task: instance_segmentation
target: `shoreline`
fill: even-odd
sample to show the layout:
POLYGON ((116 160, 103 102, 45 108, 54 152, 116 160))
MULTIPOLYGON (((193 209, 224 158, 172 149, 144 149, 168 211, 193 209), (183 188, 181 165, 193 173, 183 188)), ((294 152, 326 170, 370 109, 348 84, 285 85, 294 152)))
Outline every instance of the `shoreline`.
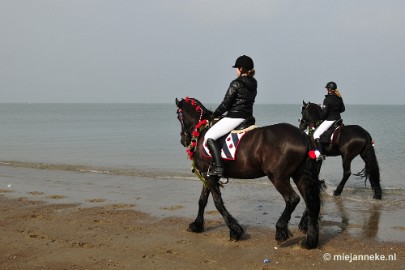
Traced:
MULTIPOLYGON (((151 178, 135 176, 100 174, 96 173, 30 168, 17 168, 2 165, 0 176, 0 194, 5 193, 10 198, 22 198, 36 201, 40 200, 49 203, 79 204, 84 207, 102 206, 108 204, 117 204, 136 205, 136 210, 149 214, 155 217, 179 217, 193 220, 198 210, 198 200, 201 188, 201 182, 197 179, 179 179, 168 176, 164 178, 151 178)), ((399 239, 405 242, 405 229, 402 218, 405 213, 405 201, 402 192, 387 190, 383 195, 383 200, 372 200, 372 190, 359 183, 348 183, 340 197, 333 196, 334 186, 329 186, 322 193, 322 203, 321 217, 325 229, 334 234, 344 232, 354 236, 364 237, 381 241, 395 241, 399 239)), ((259 226, 273 229, 285 206, 283 199, 270 182, 266 178, 262 181, 230 179, 230 183, 225 186, 222 192, 224 202, 230 213, 238 220, 241 225, 250 226, 259 226)), ((291 217, 290 224, 291 228, 297 227, 304 209, 304 204, 302 199, 291 217)), ((222 220, 210 197, 205 213, 207 218, 222 220)))
POLYGON ((323 269, 327 268, 338 269, 399 269, 404 268, 405 242, 381 242, 371 239, 354 237, 344 233, 333 235, 324 230, 320 235, 320 249, 305 250, 300 247, 301 240, 305 237, 296 227, 289 226, 294 236, 282 244, 276 243, 274 229, 252 226, 244 226, 246 233, 242 240, 237 242, 230 242, 228 229, 221 218, 206 220, 206 230, 199 234, 185 231, 191 219, 176 217, 157 218, 136 210, 136 205, 124 204, 107 204, 103 206, 83 207, 79 204, 54 204, 22 198, 7 198, 4 193, 0 197, 1 228, 0 265, 2 269, 152 269, 323 269))

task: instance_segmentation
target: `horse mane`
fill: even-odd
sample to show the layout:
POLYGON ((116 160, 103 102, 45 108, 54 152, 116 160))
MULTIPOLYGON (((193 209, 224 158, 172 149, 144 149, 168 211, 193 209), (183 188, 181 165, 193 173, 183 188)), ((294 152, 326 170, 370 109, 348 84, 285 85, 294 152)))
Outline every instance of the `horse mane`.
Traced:
POLYGON ((319 104, 311 102, 311 101, 306 102, 308 103, 304 103, 306 104, 302 107, 305 107, 309 105, 312 105, 320 108, 321 106, 319 104))
POLYGON ((314 106, 316 109, 321 111, 322 109, 320 105, 319 104, 308 101, 308 103, 305 103, 304 101, 305 106, 304 104, 303 109, 306 108, 308 108, 310 106, 314 106))
POLYGON ((186 97, 187 98, 183 99, 186 103, 191 103, 196 109, 196 111, 199 107, 202 110, 204 115, 208 116, 212 115, 213 112, 205 107, 200 101, 194 98, 186 97))

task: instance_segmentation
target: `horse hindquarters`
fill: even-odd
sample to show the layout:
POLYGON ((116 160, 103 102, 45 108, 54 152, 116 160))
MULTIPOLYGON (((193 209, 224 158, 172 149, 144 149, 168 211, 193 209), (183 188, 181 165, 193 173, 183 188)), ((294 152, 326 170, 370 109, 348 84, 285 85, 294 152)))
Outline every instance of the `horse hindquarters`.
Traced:
POLYGON ((351 173, 350 168, 352 160, 359 154, 365 163, 364 169, 360 172, 353 175, 368 179, 369 179, 371 185, 374 192, 374 199, 381 199, 382 195, 380 184, 380 176, 379 167, 374 148, 371 136, 365 129, 357 125, 349 125, 351 126, 346 126, 342 129, 339 140, 339 145, 340 151, 343 161, 343 166, 344 176, 333 195, 340 195, 343 190, 345 184, 351 173))

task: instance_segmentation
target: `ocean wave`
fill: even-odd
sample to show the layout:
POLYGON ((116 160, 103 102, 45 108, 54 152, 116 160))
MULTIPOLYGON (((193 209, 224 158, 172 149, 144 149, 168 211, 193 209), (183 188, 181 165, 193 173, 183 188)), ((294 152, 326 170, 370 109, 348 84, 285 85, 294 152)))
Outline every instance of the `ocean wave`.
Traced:
POLYGON ((188 180, 195 179, 194 174, 184 172, 162 171, 154 169, 152 170, 144 170, 135 168, 131 169, 99 167, 93 166, 89 166, 69 164, 38 163, 34 162, 16 161, 0 161, 0 165, 13 167, 20 168, 25 168, 47 170, 55 170, 71 172, 85 173, 104 174, 120 176, 127 176, 149 178, 168 178, 182 180, 188 180))

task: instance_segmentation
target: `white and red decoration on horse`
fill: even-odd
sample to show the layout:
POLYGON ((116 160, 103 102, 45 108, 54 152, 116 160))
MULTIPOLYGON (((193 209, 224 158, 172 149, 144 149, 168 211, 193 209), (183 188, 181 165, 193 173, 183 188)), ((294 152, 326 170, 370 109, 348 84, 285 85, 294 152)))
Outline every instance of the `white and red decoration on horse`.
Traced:
MULTIPOLYGON (((236 152, 240 141, 247 131, 242 131, 238 132, 231 132, 226 138, 223 144, 221 151, 221 155, 223 159, 231 160, 235 160, 236 152)), ((211 157, 209 150, 205 144, 204 146, 203 155, 207 157, 211 157)))

